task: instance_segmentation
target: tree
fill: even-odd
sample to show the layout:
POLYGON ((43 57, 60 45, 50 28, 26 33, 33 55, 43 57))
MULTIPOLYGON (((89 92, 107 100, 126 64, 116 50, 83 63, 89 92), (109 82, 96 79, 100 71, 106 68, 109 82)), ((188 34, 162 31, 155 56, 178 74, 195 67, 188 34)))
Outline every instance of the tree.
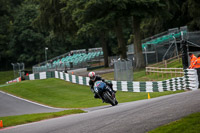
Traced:
POLYGON ((37 10, 38 6, 34 3, 29 1, 25 1, 16 11, 16 14, 15 14, 13 23, 12 28, 12 32, 10 41, 9 46, 10 44, 10 49, 12 49, 13 56, 15 56, 15 62, 22 62, 26 63, 27 66, 32 65, 37 62, 40 62, 44 60, 44 56, 42 56, 44 52, 43 51, 44 46, 45 42, 44 38, 44 34, 40 33, 37 29, 32 26, 32 21, 36 18, 38 14, 37 10))
POLYGON ((62 9, 63 10, 70 10, 72 13, 73 20, 75 21, 78 27, 77 35, 84 34, 89 37, 99 36, 99 39, 103 50, 104 56, 104 67, 108 67, 108 53, 106 39, 107 41, 107 36, 108 26, 102 18, 98 18, 94 20, 93 16, 94 9, 96 13, 96 9, 93 6, 93 4, 96 4, 96 1, 83 2, 79 1, 70 1, 67 7, 62 9), (74 7, 78 7, 79 8, 74 8, 74 7))
POLYGON ((101 25, 103 24, 88 23, 86 24, 82 27, 79 29, 78 34, 78 35, 81 34, 85 34, 85 36, 92 37, 94 38, 94 36, 98 36, 99 39, 97 40, 100 40, 100 44, 101 44, 103 50, 104 60, 104 67, 108 67, 108 51, 107 40, 108 36, 106 35, 109 33, 105 32, 108 30, 102 28, 101 25))
POLYGON ((199 11, 200 7, 200 4, 198 0, 188 0, 188 8, 189 14, 191 17, 192 18, 190 22, 189 21, 189 26, 191 30, 200 30, 200 9, 199 11))
POLYGON ((130 36, 131 24, 133 28, 132 28, 135 51, 136 67, 140 68, 144 67, 144 59, 142 54, 141 41, 142 38, 151 36, 166 30, 170 28, 183 26, 187 24, 190 30, 200 30, 200 13, 199 9, 200 5, 197 0, 116 0, 112 1, 108 0, 101 1, 95 0, 84 1, 80 0, 30 0, 1 0, 0 11, 0 19, 1 23, 0 28, 0 68, 9 68, 11 62, 24 61, 28 65, 40 62, 44 60, 44 47, 49 47, 48 52, 51 52, 50 57, 54 57, 74 49, 78 49, 95 47, 101 45, 103 47, 105 64, 107 67, 107 54, 107 50, 111 51, 108 47, 112 45, 112 53, 120 54, 122 59, 126 59, 126 44, 127 36, 130 36), (34 28, 32 24, 34 20, 34 28))
POLYGON ((186 0, 181 0, 183 1, 177 0, 163 0, 160 2, 163 2, 165 6, 164 11, 157 13, 153 17, 152 15, 149 17, 145 17, 145 19, 143 19, 141 25, 141 29, 143 33, 142 37, 144 38, 149 37, 155 34, 166 31, 170 28, 178 27, 187 25, 187 24, 191 19, 191 18, 188 13, 188 1, 186 0))
POLYGON ((137 69, 146 67, 145 66, 144 59, 142 52, 141 35, 141 30, 140 28, 142 20, 143 19, 146 17, 153 16, 157 15, 158 11, 160 13, 164 10, 163 7, 164 7, 163 3, 158 0, 130 0, 128 5, 127 6, 128 11, 129 11, 131 16, 132 16, 134 38, 134 44, 133 42, 134 48, 134 55, 136 63, 136 67, 137 69))
MULTIPOLYGON (((136 0, 138 1, 132 0, 128 0, 130 1, 124 0, 117 0, 113 1, 107 0, 103 1, 99 1, 91 0, 93 1, 86 2, 85 5, 81 6, 80 11, 82 16, 85 16, 81 18, 79 14, 78 22, 85 22, 80 20, 86 20, 82 18, 87 18, 87 23, 88 22, 91 22, 96 21, 100 19, 112 24, 117 37, 118 43, 118 47, 120 51, 121 59, 125 59, 127 58, 126 51, 126 45, 124 37, 123 28, 124 20, 132 16, 133 18, 134 39, 134 44, 136 63, 136 68, 142 68, 145 66, 144 61, 143 55, 142 54, 142 50, 140 32, 140 28, 141 20, 148 15, 150 15, 158 11, 163 10, 163 6, 161 2, 158 0, 150 0, 152 1, 146 0, 136 0)), ((77 13, 77 8, 76 11, 77 13)))
POLYGON ((123 15, 123 14, 120 13, 121 9, 120 1, 116 2, 117 1, 113 2, 108 0, 104 1, 100 1, 90 0, 92 1, 80 2, 82 1, 74 3, 80 6, 75 6, 79 8, 77 9, 73 9, 73 17, 76 22, 79 26, 79 31, 86 27, 86 25, 90 25, 91 23, 94 27, 95 28, 92 30, 97 31, 97 29, 100 36, 101 34, 102 40, 102 44, 104 51, 105 55, 105 57, 107 52, 105 51, 106 49, 104 36, 107 31, 115 31, 117 37, 118 43, 118 49, 122 60, 127 58, 126 51, 126 44, 124 38, 123 31, 123 27, 121 19, 123 15), (96 25, 94 26, 94 23, 98 25, 96 25))
POLYGON ((9 44, 10 36, 12 25, 13 19, 13 15, 16 8, 21 2, 21 0, 15 0, 17 1, 11 0, 1 0, 0 11, 0 23, 1 21, 0 30, 0 62, 0 70, 5 70, 10 68, 11 67, 10 63, 14 56, 13 55, 13 50, 11 49, 10 48, 9 44))
POLYGON ((43 31, 53 31, 55 35, 65 38, 66 35, 73 35, 76 33, 77 29, 77 27, 75 23, 72 19, 71 11, 70 13, 69 10, 62 10, 62 8, 66 7, 67 2, 63 2, 62 0, 40 0, 39 3, 39 12, 40 10, 39 16, 35 19, 34 24, 37 27, 43 31))
MULTIPOLYGON (((41 30, 41 31, 48 32, 52 34, 53 34, 53 38, 54 42, 56 40, 60 42, 62 42, 62 44, 56 46, 59 47, 57 48, 62 47, 62 49, 61 51, 65 50, 66 53, 67 51, 66 50, 70 50, 87 48, 93 46, 91 45, 94 41, 94 38, 90 39, 84 37, 86 36, 82 35, 77 35, 78 28, 76 23, 75 22, 72 18, 72 14, 71 9, 66 9, 70 3, 68 1, 62 0, 50 0, 52 1, 46 0, 40 0, 39 3, 39 15, 34 21, 34 26, 41 30)), ((50 42, 52 41, 47 41, 50 42)))
MULTIPOLYGON (((41 28, 45 30, 53 30, 55 34, 60 33, 71 36, 78 36, 86 30, 84 29, 93 28, 93 31, 89 33, 87 29, 87 35, 91 35, 91 33, 96 33, 100 36, 102 36, 100 38, 104 53, 105 65, 107 68, 108 64, 108 54, 107 50, 106 37, 105 38, 107 28, 106 28, 103 16, 98 17, 96 18, 94 13, 92 13, 93 11, 97 12, 95 6, 96 8, 95 4, 99 4, 99 7, 104 7, 100 1, 100 3, 93 1, 85 2, 81 1, 77 1, 63 0, 64 1, 56 0, 49 1, 45 0, 40 1, 40 16, 37 18, 36 23, 43 26, 41 28)), ((123 39, 118 39, 119 41, 120 50, 125 48, 121 46, 126 44, 123 39)), ((126 58, 126 52, 123 52, 123 54, 122 58, 126 58)), ((119 21, 117 27, 118 29, 120 25, 119 21)), ((106 12, 107 8, 104 8, 104 12, 106 12)), ((117 32, 122 32, 122 27, 119 31, 117 32)), ((118 38, 122 38, 122 36, 118 36, 118 38)), ((121 34, 123 33, 119 34, 116 35, 123 35, 121 34)))

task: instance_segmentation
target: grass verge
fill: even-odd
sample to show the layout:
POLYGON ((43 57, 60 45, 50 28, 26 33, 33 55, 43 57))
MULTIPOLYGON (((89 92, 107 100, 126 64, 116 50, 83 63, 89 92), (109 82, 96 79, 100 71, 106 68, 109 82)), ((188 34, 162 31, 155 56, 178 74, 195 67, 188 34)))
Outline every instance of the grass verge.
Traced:
POLYGON ((6 82, 11 80, 14 79, 13 71, 1 71, 0 74, 0 84, 5 84, 6 82))
POLYGON ((12 116, 0 117, 0 120, 4 121, 3 122, 3 127, 6 127, 18 125, 28 123, 34 122, 46 119, 53 118, 66 115, 81 113, 82 113, 86 112, 78 109, 74 109, 72 110, 66 110, 58 112, 46 113, 29 114, 23 115, 12 116))
MULTIPOLYGON (((160 81, 169 79, 179 76, 179 77, 183 77, 178 75, 177 76, 173 75, 165 74, 163 74, 163 77, 160 73, 159 75, 157 74, 151 74, 147 75, 145 74, 145 70, 142 70, 138 71, 134 71, 133 74, 133 80, 136 81, 160 81)), ((102 77, 103 78, 107 80, 114 80, 114 72, 112 72, 110 73, 103 74, 101 75, 102 77)))
MULTIPOLYGON (((105 105, 100 99, 94 99, 93 97, 93 93, 90 91, 89 86, 79 85, 64 81, 65 80, 56 79, 50 78, 52 79, 41 80, 25 81, 15 84, 8 86, 0 87, 0 91, 1 90, 26 99, 40 103, 54 107, 65 108, 84 108, 100 106, 105 105)), ((138 100, 147 99, 148 97, 146 92, 135 93, 133 92, 126 92, 118 91, 116 94, 117 100, 118 98, 119 103, 134 101, 138 100)), ((181 91, 177 91, 155 92, 150 93, 151 98, 182 92, 184 91, 182 89, 181 91)))
POLYGON ((159 127, 149 132, 150 133, 199 133, 200 129, 200 112, 196 113, 195 113, 181 119, 170 123, 166 125, 159 127))
MULTIPOLYGON (((182 75, 180 74, 174 75, 176 74, 160 74, 154 73, 146 75, 145 70, 146 69, 143 69, 139 70, 135 70, 133 73, 133 80, 136 81, 160 81, 170 79, 176 77, 182 77, 182 75)), ((177 60, 173 62, 168 64, 167 67, 170 68, 182 68, 182 61, 177 60)), ((112 72, 110 73, 103 74, 101 75, 104 79, 109 80, 114 80, 114 72, 112 72)), ((163 68, 166 66, 162 65, 158 67, 163 68)))

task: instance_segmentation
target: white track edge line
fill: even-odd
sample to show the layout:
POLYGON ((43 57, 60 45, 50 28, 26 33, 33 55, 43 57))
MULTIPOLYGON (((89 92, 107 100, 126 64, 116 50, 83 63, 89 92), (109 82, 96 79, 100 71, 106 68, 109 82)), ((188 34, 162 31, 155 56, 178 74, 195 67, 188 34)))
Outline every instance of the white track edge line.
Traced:
POLYGON ((8 93, 1 91, 0 92, 1 93, 2 93, 10 96, 18 99, 24 101, 34 104, 44 107, 52 109, 61 109, 64 110, 69 108, 58 108, 52 107, 38 103, 25 99, 18 97, 8 93))

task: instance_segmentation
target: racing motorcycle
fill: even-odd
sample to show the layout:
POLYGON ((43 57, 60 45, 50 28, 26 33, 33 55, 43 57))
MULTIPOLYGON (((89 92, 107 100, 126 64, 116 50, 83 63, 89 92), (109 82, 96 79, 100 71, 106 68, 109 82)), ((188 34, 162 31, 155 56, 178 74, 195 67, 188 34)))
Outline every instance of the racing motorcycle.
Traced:
POLYGON ((94 84, 94 91, 99 97, 100 98, 101 98, 103 102, 109 103, 113 106, 117 105, 118 103, 118 101, 116 99, 115 94, 112 90, 107 84, 106 86, 106 83, 102 81, 96 81, 94 84))

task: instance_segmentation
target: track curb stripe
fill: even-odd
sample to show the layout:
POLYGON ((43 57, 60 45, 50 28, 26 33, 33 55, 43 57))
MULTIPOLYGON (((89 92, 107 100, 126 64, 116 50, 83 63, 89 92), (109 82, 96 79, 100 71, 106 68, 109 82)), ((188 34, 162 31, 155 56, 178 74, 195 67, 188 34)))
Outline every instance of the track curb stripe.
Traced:
MULTIPOLYGON (((197 90, 198 88, 199 83, 198 80, 197 71, 194 69, 188 69, 184 70, 185 73, 183 77, 178 77, 162 81, 156 81, 158 82, 152 81, 140 82, 132 81, 134 82, 128 81, 109 81, 108 79, 108 82, 112 82, 114 91, 115 90, 121 91, 138 92, 154 92, 173 91, 187 89, 193 90, 197 90)), ((57 78, 70 82, 83 85, 89 85, 89 77, 86 77, 78 76, 62 72, 54 71, 56 72, 43 72, 34 74, 30 74, 30 75, 25 77, 25 79, 29 80, 42 79, 53 78, 57 78)))

